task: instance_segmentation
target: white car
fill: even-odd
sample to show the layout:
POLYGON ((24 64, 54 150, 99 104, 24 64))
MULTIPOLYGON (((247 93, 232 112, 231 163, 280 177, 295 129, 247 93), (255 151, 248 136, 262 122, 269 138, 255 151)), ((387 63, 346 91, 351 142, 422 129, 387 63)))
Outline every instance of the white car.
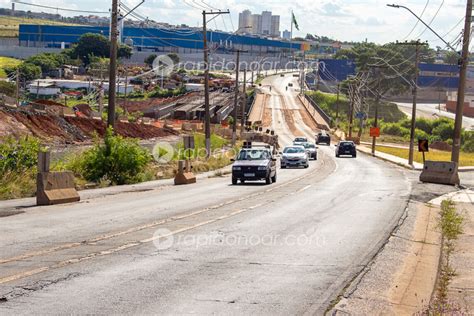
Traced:
POLYGON ((305 143, 304 146, 309 155, 309 159, 312 159, 317 160, 317 146, 313 143, 305 143))
POLYGON ((308 142, 308 139, 305 137, 296 137, 293 142, 293 145, 296 146, 304 146, 304 144, 308 142))
POLYGON ((309 168, 309 156, 307 151, 304 146, 288 146, 283 149, 281 160, 281 168, 284 169, 288 167, 300 167, 309 168))

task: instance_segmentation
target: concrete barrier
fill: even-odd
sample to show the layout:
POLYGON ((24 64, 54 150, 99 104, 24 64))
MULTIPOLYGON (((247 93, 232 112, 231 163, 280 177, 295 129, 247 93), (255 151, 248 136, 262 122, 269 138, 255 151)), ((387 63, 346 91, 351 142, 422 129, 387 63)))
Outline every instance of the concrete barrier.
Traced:
POLYGON ((186 161, 180 160, 178 163, 178 172, 175 177, 174 181, 175 185, 179 185, 192 184, 196 183, 196 177, 192 172, 192 167, 190 161, 186 161))
POLYGON ((459 185, 460 181, 458 173, 458 166, 455 162, 432 161, 426 161, 422 172, 420 175, 420 181, 422 182, 442 184, 451 185, 459 185))
POLYGON ((75 188, 73 172, 41 172, 37 174, 37 205, 52 205, 59 204, 77 202, 81 200, 75 188))

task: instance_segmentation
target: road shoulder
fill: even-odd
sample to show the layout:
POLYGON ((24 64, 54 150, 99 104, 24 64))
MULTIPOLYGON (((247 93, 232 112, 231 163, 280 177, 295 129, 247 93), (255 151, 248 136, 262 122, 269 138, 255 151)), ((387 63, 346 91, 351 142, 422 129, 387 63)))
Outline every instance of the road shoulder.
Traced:
POLYGON ((419 202, 410 202, 405 214, 385 245, 373 260, 368 264, 364 270, 346 289, 342 294, 339 302, 335 305, 329 314, 338 315, 387 314, 391 315, 406 314, 412 314, 423 310, 429 303, 436 282, 441 244, 441 235, 437 229, 437 215, 439 210, 436 206, 432 206, 419 202))

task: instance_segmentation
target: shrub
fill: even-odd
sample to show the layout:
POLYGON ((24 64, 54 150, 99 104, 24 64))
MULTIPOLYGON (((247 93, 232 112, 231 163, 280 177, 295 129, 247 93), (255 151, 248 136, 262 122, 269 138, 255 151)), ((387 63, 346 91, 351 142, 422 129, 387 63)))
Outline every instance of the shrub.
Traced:
POLYGON ((37 166, 38 153, 40 149, 40 144, 39 140, 33 137, 25 136, 18 139, 11 137, 7 137, 0 145, 0 174, 2 176, 8 172, 13 172, 22 173, 37 166))
POLYGON ((445 141, 452 138, 454 134, 454 124, 451 120, 451 122, 444 122, 440 124, 433 128, 432 134, 435 135, 439 136, 441 139, 445 141))
POLYGON ((183 87, 178 88, 171 90, 164 90, 158 87, 151 92, 150 92, 148 96, 151 98, 162 98, 178 96, 183 94, 186 93, 186 89, 183 87))
POLYGON ((415 139, 429 139, 429 135, 424 131, 419 129, 415 129, 415 139))
POLYGON ((410 130, 401 126, 400 124, 396 123, 387 123, 383 125, 382 129, 382 133, 390 135, 397 136, 406 137, 410 135, 410 130))
POLYGON ((119 185, 136 183, 143 180, 145 168, 151 159, 149 152, 145 149, 139 146, 138 141, 134 139, 127 139, 120 136, 113 135, 113 131, 109 129, 106 134, 105 139, 103 144, 96 140, 95 146, 82 154, 78 161, 75 161, 70 164, 71 169, 88 181, 99 182, 104 179, 119 185))
POLYGON ((462 148, 464 152, 469 153, 474 153, 474 140, 472 139, 468 139, 464 144, 462 148))
POLYGON ((433 125, 433 121, 425 118, 418 118, 416 121, 416 128, 421 130, 428 134, 430 134, 432 133, 433 125))

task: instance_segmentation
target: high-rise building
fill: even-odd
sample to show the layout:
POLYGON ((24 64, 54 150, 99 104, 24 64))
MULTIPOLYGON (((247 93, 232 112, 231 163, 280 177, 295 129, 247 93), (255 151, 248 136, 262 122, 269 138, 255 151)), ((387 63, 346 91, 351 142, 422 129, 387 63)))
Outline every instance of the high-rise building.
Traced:
POLYGON ((239 26, 238 33, 242 34, 245 33, 252 33, 252 30, 249 28, 247 27, 252 26, 252 14, 250 10, 246 10, 239 14, 239 26))
POLYGON ((246 33, 260 35, 265 35, 275 37, 280 37, 280 16, 273 16, 271 11, 263 11, 262 14, 252 14, 252 11, 246 10, 239 14, 239 26, 238 33, 246 33))
POLYGON ((283 32, 283 36, 282 34, 283 39, 291 40, 291 32, 287 30, 286 30, 284 31, 283 32))
POLYGON ((280 16, 272 16, 271 21, 271 35, 274 37, 280 37, 280 16))

